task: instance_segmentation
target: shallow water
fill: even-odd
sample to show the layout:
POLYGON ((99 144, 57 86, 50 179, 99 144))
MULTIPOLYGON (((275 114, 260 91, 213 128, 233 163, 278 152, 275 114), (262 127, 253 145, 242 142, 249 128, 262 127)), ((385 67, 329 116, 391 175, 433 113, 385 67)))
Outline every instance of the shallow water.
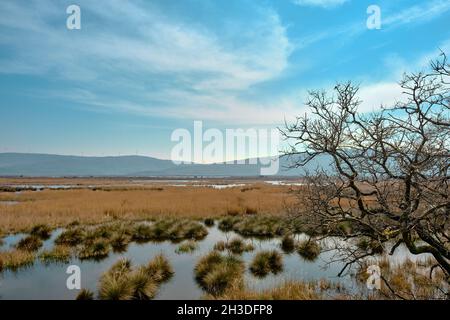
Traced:
POLYGON ((19 203, 19 201, 11 201, 7 200, 9 201, 0 201, 0 205, 4 205, 8 206, 15 205, 19 203))
POLYGON ((297 182, 281 181, 265 181, 265 183, 277 186, 301 186, 305 185, 305 184, 301 182, 297 182))
MULTIPOLYGON (((198 259, 203 255, 209 252, 217 241, 230 239, 237 235, 233 232, 223 233, 215 227, 208 228, 209 233, 207 237, 198 243, 198 247, 194 252, 187 254, 178 254, 174 252, 179 245, 168 242, 157 243, 151 242, 143 244, 131 243, 125 253, 110 253, 106 259, 100 261, 72 259, 69 264, 43 264, 37 258, 33 266, 13 272, 8 270, 0 273, 0 299, 73 299, 78 295, 79 290, 67 290, 66 283, 67 277, 66 270, 69 265, 78 265, 81 270, 81 286, 96 293, 98 280, 102 273, 108 270, 112 264, 122 257, 130 258, 134 265, 145 264, 157 254, 162 253, 168 258, 174 269, 175 273, 171 280, 161 286, 156 299, 200 299, 204 293, 195 282, 193 271, 198 259)), ((313 280, 326 279, 330 281, 343 284, 350 292, 365 293, 365 288, 350 275, 339 278, 336 276, 344 264, 334 263, 325 268, 335 253, 333 250, 323 252, 314 262, 306 261, 295 253, 288 255, 283 253, 284 271, 276 275, 270 275, 262 279, 254 277, 248 270, 249 264, 258 251, 264 249, 276 249, 281 252, 280 245, 280 239, 265 240, 247 239, 247 241, 252 242, 255 247, 254 251, 242 254, 242 257, 246 264, 244 279, 247 287, 254 289, 270 288, 281 283, 286 280, 313 280)), ((13 247, 25 234, 16 234, 4 238, 0 250, 6 250, 13 247)), ((42 249, 50 249, 53 245, 54 240, 63 230, 55 230, 50 239, 45 241, 42 249)), ((405 258, 405 253, 400 252, 399 258, 405 258)))

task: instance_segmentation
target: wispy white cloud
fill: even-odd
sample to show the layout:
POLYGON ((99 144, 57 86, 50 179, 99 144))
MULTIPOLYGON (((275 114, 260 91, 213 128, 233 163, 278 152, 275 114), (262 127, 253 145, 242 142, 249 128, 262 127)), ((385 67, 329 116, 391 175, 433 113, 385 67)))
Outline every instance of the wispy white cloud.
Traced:
MULTIPOLYGON (((0 45, 13 53, 10 57, 0 58, 0 73, 36 74, 72 82, 79 90, 63 96, 79 103, 89 104, 93 107, 106 108, 146 115, 158 114, 169 117, 207 117, 219 121, 237 120, 242 121, 263 121, 255 118, 255 114, 262 114, 263 104, 259 106, 240 97, 243 92, 256 85, 279 77, 287 67, 292 45, 277 14, 269 9, 259 9, 257 19, 247 21, 239 35, 233 35, 233 42, 199 25, 184 24, 161 14, 156 10, 147 10, 138 2, 111 1, 99 3, 91 1, 78 1, 83 13, 91 14, 102 24, 94 25, 82 19, 82 31, 67 31, 64 24, 56 26, 52 22, 61 20, 61 8, 53 2, 46 2, 45 6, 38 0, 25 5, 17 2, 0 2, 0 26, 5 30, 14 30, 15 37, 0 36, 0 45), (127 26, 134 26, 132 32, 126 33, 127 26), (105 29, 102 25, 115 27, 105 29), (236 45, 237 40, 243 44, 236 45)), ((267 116, 266 122, 272 120, 267 116)))
MULTIPOLYGON (((398 56, 394 59, 395 61, 396 68, 388 68, 392 71, 386 75, 386 79, 382 81, 363 85, 359 92, 359 98, 361 99, 362 103, 358 109, 362 112, 370 112, 379 110, 381 106, 386 107, 393 107, 396 103, 405 99, 404 91, 398 82, 404 73, 419 72, 430 67, 430 62, 437 58, 440 54, 441 50, 449 55, 450 51, 450 38, 440 44, 438 49, 432 50, 420 56, 416 59, 412 61, 407 61, 398 56)), ((387 63, 388 67, 393 63, 390 59, 387 63)))
POLYGON ((371 84, 362 87, 359 92, 359 97, 362 102, 358 110, 361 112, 372 112, 380 110, 381 106, 386 107, 391 107, 395 105, 398 101, 401 101, 402 97, 402 89, 397 82, 380 82, 378 83, 371 84))
POLYGON ((293 3, 300 6, 313 6, 325 8, 331 8, 339 6, 349 1, 350 0, 293 0, 293 3))
POLYGON ((398 26, 406 24, 421 22, 425 22, 445 14, 450 10, 450 1, 446 0, 432 0, 430 1, 426 1, 426 3, 412 6, 401 11, 400 12, 389 15, 382 19, 383 26, 398 26))
MULTIPOLYGON (((430 0, 423 4, 410 6, 405 9, 395 13, 385 12, 382 6, 382 29, 388 30, 408 24, 427 22, 442 16, 450 11, 450 0, 430 0)), ((307 47, 323 41, 327 41, 334 38, 345 35, 346 38, 355 37, 369 31, 366 26, 365 20, 358 20, 337 27, 335 26, 312 33, 305 37, 297 40, 298 48, 307 47)), ((304 0, 305 4, 310 2, 319 5, 323 2, 324 4, 329 1, 323 0, 304 0)), ((303 0, 293 0, 296 2, 303 2, 303 0)), ((329 0, 330 4, 334 2, 333 0, 329 0)), ((337 0, 338 4, 341 1, 337 0)))

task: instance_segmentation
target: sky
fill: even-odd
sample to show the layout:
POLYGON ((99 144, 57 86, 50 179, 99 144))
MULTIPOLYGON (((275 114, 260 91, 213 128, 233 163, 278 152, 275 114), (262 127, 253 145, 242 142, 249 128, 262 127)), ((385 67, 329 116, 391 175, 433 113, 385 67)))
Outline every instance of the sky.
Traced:
POLYGON ((332 89, 337 82, 351 80, 360 85, 361 112, 377 111, 381 104, 390 105, 401 98, 401 91, 397 83, 404 72, 419 71, 426 67, 429 60, 438 56, 439 49, 450 53, 450 0, 260 0, 161 0, 149 1, 101 0, 97 1, 1 0, 0 8, 0 152, 23 152, 105 156, 110 155, 144 155, 168 159, 174 144, 170 137, 173 131, 180 128, 192 130, 194 121, 203 121, 204 128, 275 128, 306 112, 304 105, 309 89, 332 89), (68 30, 66 8, 72 4, 79 5, 81 14, 81 29, 68 30), (370 15, 367 10, 370 5, 378 5, 381 15, 381 29, 368 29, 366 22, 370 15))

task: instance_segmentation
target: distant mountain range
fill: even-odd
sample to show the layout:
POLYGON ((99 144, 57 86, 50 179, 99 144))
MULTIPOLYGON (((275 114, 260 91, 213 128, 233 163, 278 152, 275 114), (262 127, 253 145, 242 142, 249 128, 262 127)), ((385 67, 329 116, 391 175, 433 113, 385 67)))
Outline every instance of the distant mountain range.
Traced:
MULTIPOLYGON (((248 159, 245 164, 232 164, 228 163, 214 164, 190 164, 176 165, 170 160, 164 160, 143 156, 122 156, 100 157, 70 156, 46 154, 12 153, 0 153, 0 176, 52 177, 74 176, 81 177, 95 176, 100 177, 122 177, 126 176, 133 177, 192 177, 196 176, 205 177, 256 177, 261 175, 261 164, 250 164, 248 159)), ((285 156, 280 157, 279 170, 277 176, 302 176, 306 170, 313 171, 318 167, 327 168, 330 161, 324 157, 316 159, 305 168, 287 169, 290 161, 285 156)))

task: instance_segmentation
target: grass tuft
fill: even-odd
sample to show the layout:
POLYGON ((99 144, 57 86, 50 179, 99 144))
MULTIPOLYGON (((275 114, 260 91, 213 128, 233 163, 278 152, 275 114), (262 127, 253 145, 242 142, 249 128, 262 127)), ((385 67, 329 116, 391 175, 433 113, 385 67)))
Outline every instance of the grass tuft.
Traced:
POLYGON ((68 229, 63 232, 56 238, 55 243, 58 244, 71 246, 75 246, 81 243, 83 240, 85 236, 85 231, 78 227, 76 228, 72 228, 68 229))
POLYGON ((102 300, 131 300, 133 297, 133 291, 132 282, 128 281, 127 277, 118 277, 113 274, 107 273, 101 277, 99 287, 99 298, 102 300))
POLYGON ((284 235, 281 241, 281 249, 282 249, 284 253, 289 254, 295 251, 295 242, 294 238, 290 235, 284 235))
POLYGON ((233 238, 227 243, 226 247, 231 253, 236 254, 242 254, 243 252, 247 252, 255 250, 254 249, 253 245, 245 243, 246 242, 239 238, 233 238))
POLYGON ((11 250, 7 251, 0 252, 0 271, 4 269, 7 270, 11 270, 15 271, 20 268, 29 266, 33 264, 35 259, 35 255, 32 251, 18 250, 11 250))
POLYGON ((48 225, 44 224, 40 224, 35 226, 31 229, 30 234, 33 236, 35 236, 43 240, 46 240, 50 238, 52 230, 48 225))
POLYGON ((270 273, 277 274, 283 270, 283 258, 281 254, 275 250, 270 251, 262 251, 256 254, 250 266, 250 270, 252 274, 258 277, 265 277, 270 273))
POLYGON ((148 263, 146 269, 148 273, 155 281, 160 283, 168 281, 173 275, 174 273, 173 269, 170 263, 164 255, 160 254, 156 256, 148 263))
POLYGON ((119 252, 117 253, 125 252, 127 247, 131 240, 130 236, 129 236, 124 232, 119 232, 115 234, 111 238, 110 242, 111 248, 112 246, 114 252, 119 252))
POLYGON ((94 293, 91 291, 87 289, 82 289, 79 293, 76 298, 76 300, 94 300, 94 293))
POLYGON ((297 245, 297 253, 301 256, 306 260, 310 261, 314 261, 319 256, 321 252, 321 248, 318 242, 315 241, 311 239, 306 240, 302 241, 297 245))
POLYGON ((231 287, 238 285, 243 281, 242 275, 244 270, 243 262, 239 259, 233 256, 223 256, 217 251, 213 251, 200 259, 195 267, 194 271, 196 280, 203 290, 213 295, 219 295, 231 287))
POLYGON ((20 250, 31 251, 37 251, 42 247, 43 243, 41 239, 36 236, 31 235, 24 238, 20 240, 16 246, 16 248, 20 250))
POLYGON ((100 240, 96 240, 93 242, 84 244, 78 252, 78 257, 83 260, 89 259, 100 260, 107 257, 109 253, 110 249, 110 246, 108 242, 104 240, 98 239, 100 240))
POLYGON ((158 283, 154 281, 154 280, 150 275, 149 277, 148 271, 145 267, 141 266, 131 273, 129 274, 128 279, 130 282, 133 289, 133 299, 142 300, 148 300, 154 298, 158 290, 158 283))
POLYGON ((169 240, 173 242, 177 242, 190 239, 193 240, 202 240, 208 233, 208 232, 204 225, 196 221, 186 220, 167 219, 157 221, 151 225, 141 224, 136 227, 133 232, 132 239, 139 242, 154 241, 164 241, 169 240))
POLYGON ((198 247, 197 243, 194 241, 190 240, 179 245, 177 249, 175 251, 177 254, 190 253, 196 250, 198 247))
POLYGON ((72 255, 72 251, 71 247, 64 245, 56 245, 50 250, 45 250, 39 255, 39 259, 44 262, 47 263, 58 262, 63 263, 67 263, 69 262, 72 255))
POLYGON ((225 232, 234 231, 242 236, 247 237, 252 237, 271 238, 277 236, 283 235, 287 232, 287 228, 286 221, 277 217, 271 216, 253 215, 243 217, 229 216, 222 219, 219 224, 219 229, 225 232))
POLYGON ((173 274, 172 268, 166 258, 162 255, 158 255, 146 266, 140 266, 133 268, 129 259, 122 259, 118 261, 105 273, 102 276, 99 283, 99 298, 103 300, 147 300, 152 299, 156 296, 159 286, 162 282, 167 281, 173 274))
POLYGON ((366 252, 369 252, 373 254, 382 254, 384 250, 382 244, 380 244, 380 242, 372 240, 366 238, 362 238, 358 240, 357 244, 356 244, 358 248, 366 252))

